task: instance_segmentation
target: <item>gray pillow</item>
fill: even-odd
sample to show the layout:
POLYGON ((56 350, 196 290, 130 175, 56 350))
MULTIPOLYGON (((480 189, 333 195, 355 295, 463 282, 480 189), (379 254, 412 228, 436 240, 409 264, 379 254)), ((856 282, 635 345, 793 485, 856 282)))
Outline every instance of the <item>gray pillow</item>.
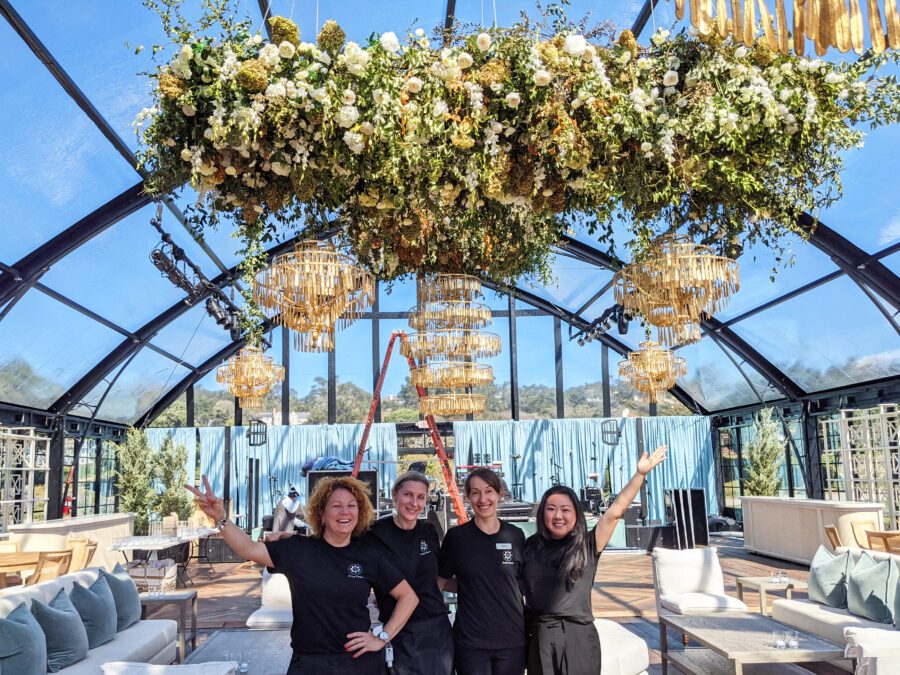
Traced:
POLYGON ((882 623, 892 623, 896 591, 900 570, 893 560, 876 561, 869 555, 864 552, 848 576, 847 591, 848 608, 851 614, 882 623))
POLYGON ((116 631, 121 631, 140 620, 141 614, 141 604, 138 590, 134 581, 118 563, 111 574, 101 569, 101 574, 108 584, 113 596, 115 603, 117 620, 116 631))
POLYGON ((55 673, 85 658, 89 650, 88 636, 78 612, 63 589, 60 590, 48 606, 37 600, 32 601, 31 610, 44 632, 47 646, 47 672, 55 673))
POLYGON ((851 567, 849 551, 845 551, 834 555, 820 545, 811 563, 808 584, 808 598, 815 602, 836 608, 847 608, 847 568, 851 567))
POLYGON ((13 673, 20 675, 44 675, 46 671, 47 657, 46 639, 40 625, 30 612, 25 603, 21 603, 4 619, 0 619, 0 672, 13 673))
POLYGON ((88 636, 89 648, 93 649, 115 638, 117 630, 117 617, 115 601, 108 583, 103 576, 99 575, 96 581, 88 588, 84 587, 77 583, 74 584, 70 597, 84 625, 88 636))

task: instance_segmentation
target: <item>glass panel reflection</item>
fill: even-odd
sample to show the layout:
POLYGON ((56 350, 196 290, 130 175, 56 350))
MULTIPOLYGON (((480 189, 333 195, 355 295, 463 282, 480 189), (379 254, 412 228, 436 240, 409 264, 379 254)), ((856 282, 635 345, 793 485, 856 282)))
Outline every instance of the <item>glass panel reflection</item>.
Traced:
POLYGON ((187 311, 164 328, 151 340, 153 344, 196 366, 200 365, 231 342, 230 333, 216 323, 206 310, 205 303, 200 303, 187 311))

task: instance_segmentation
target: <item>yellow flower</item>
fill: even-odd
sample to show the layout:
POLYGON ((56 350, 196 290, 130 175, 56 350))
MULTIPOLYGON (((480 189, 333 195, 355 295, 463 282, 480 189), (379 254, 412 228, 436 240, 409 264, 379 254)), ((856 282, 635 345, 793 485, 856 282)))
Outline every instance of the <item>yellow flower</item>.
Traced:
POLYGON ((274 16, 269 19, 269 23, 271 28, 271 43, 278 45, 285 41, 289 42, 295 46, 299 46, 300 42, 300 34, 298 26, 294 22, 284 17, 278 16, 274 16))
POLYGON ((159 75, 159 84, 158 89, 164 98, 174 99, 178 97, 187 90, 186 83, 181 79, 170 73, 166 72, 159 75))
POLYGON ((263 62, 257 59, 250 59, 241 65, 236 75, 236 80, 241 87, 250 92, 264 92, 268 84, 268 71, 263 62))

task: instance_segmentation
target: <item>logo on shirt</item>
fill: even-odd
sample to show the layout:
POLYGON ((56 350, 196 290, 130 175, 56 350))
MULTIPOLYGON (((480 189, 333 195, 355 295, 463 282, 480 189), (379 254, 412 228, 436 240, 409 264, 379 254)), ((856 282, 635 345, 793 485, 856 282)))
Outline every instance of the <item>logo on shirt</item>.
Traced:
POLYGON ((351 563, 348 567, 348 578, 363 578, 363 568, 361 564, 357 563, 351 563))
POLYGON ((510 550, 504 550, 502 556, 503 564, 513 564, 513 552, 510 550))
POLYGON ((420 545, 420 555, 425 555, 430 554, 431 550, 426 540, 421 540, 420 545))

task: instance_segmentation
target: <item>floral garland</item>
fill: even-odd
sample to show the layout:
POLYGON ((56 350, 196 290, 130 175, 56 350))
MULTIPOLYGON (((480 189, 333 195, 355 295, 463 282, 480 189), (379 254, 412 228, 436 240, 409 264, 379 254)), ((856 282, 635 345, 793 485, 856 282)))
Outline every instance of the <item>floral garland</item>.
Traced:
POLYGON ((250 256, 243 268, 249 276, 265 262, 258 243, 282 223, 292 223, 308 204, 333 216, 353 254, 383 280, 421 271, 474 273, 507 283, 524 274, 546 273, 550 251, 572 220, 579 218, 602 239, 610 237, 613 217, 626 219, 640 250, 661 232, 679 229, 734 257, 748 240, 776 247, 787 232, 800 232, 795 220, 801 211, 818 211, 840 195, 841 153, 862 143, 859 123, 882 124, 898 121, 897 85, 893 78, 861 79, 891 55, 842 65, 773 53, 762 40, 752 49, 717 38, 658 31, 645 48, 627 30, 609 45, 593 44, 575 31, 545 35, 546 27, 524 21, 513 26, 450 36, 446 47, 436 48, 420 28, 402 41, 391 31, 362 45, 347 41, 339 25, 328 20, 314 43, 302 42, 296 25, 280 16, 271 19, 271 43, 250 32, 248 23, 227 24, 220 39, 201 37, 184 28, 169 31, 180 47, 174 59, 154 73, 156 105, 138 115, 144 148, 139 160, 148 168, 147 191, 161 195, 188 183, 201 194, 196 224, 208 227, 220 212, 233 212, 250 256))

